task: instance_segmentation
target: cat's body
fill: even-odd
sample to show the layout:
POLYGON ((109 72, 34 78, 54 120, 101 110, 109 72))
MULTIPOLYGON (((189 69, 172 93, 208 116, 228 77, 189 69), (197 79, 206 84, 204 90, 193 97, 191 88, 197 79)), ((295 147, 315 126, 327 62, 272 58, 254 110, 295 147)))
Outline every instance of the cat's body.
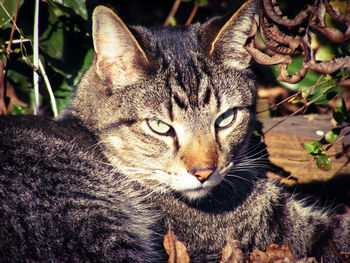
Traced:
POLYGON ((98 149, 94 136, 76 123, 57 122, 44 118, 8 116, 0 118, 0 183, 0 262, 112 262, 114 257, 119 262, 118 257, 131 262, 151 262, 157 255, 153 253, 156 248, 149 245, 157 238, 153 232, 155 215, 150 213, 139 192, 129 184, 114 179, 119 173, 106 163, 98 149))
POLYGON ((186 246, 193 262, 219 262, 222 250, 227 241, 226 230, 230 231, 233 238, 239 241, 244 252, 250 252, 257 248, 263 250, 267 244, 289 244, 296 259, 314 256, 320 260, 321 254, 324 262, 338 262, 339 258, 334 254, 329 241, 332 241, 339 251, 349 251, 349 217, 342 220, 330 218, 324 211, 305 207, 282 189, 271 182, 262 179, 255 182, 250 192, 241 192, 238 188, 237 192, 229 196, 228 186, 216 189, 212 197, 195 204, 180 200, 172 195, 162 196, 153 201, 166 213, 164 227, 170 226, 176 235, 186 246), (234 205, 239 199, 248 195, 240 204, 234 205))
POLYGON ((316 256, 327 262, 339 262, 329 243, 329 239, 341 251, 350 251, 350 218, 335 219, 322 212, 305 207, 273 183, 263 179, 264 175, 258 168, 249 142, 255 114, 255 78, 249 67, 250 57, 243 47, 249 33, 253 17, 259 8, 258 1, 252 0, 236 16, 215 18, 202 25, 197 24, 187 27, 149 29, 141 27, 127 28, 113 12, 103 7, 96 8, 93 17, 93 37, 96 56, 92 65, 81 80, 73 102, 57 122, 46 120, 36 128, 27 123, 20 129, 19 121, 6 119, 1 122, 0 129, 3 150, 0 157, 9 168, 1 168, 1 214, 6 214, 0 227, 1 235, 11 232, 17 240, 9 237, 6 244, 0 240, 0 253, 30 255, 15 247, 18 241, 30 250, 34 246, 40 255, 41 244, 66 238, 66 243, 57 243, 61 253, 75 253, 86 261, 94 261, 92 254, 86 255, 90 245, 101 251, 105 249, 104 238, 109 250, 95 261, 128 262, 157 261, 156 254, 160 255, 161 236, 166 233, 169 225, 186 247, 193 261, 203 262, 218 261, 225 242, 226 230, 230 230, 234 238, 240 241, 245 252, 258 248, 262 249, 269 243, 289 244, 296 257, 316 256), (12 226, 22 228, 21 221, 24 215, 16 211, 27 200, 29 205, 29 229, 40 233, 33 239, 26 239, 26 232, 17 235, 12 226), (92 208, 81 217, 72 210, 66 211, 63 204, 78 203, 84 205, 87 196, 92 196, 92 208), (36 196, 26 200, 17 189, 7 194, 10 185, 23 184, 24 189, 33 189, 24 196, 36 196), (73 227, 86 222, 82 232, 73 231, 67 237, 64 222, 73 227), (51 207, 46 214, 39 213, 43 221, 31 219, 37 215, 32 203, 39 207, 51 207), (105 221, 103 216, 91 221, 89 213, 103 215, 105 210, 115 216, 105 221), (41 228, 46 221, 51 222, 54 218, 60 219, 53 227, 41 228), (63 187, 53 189, 52 184, 56 185, 55 178, 61 178, 58 184, 63 187), (66 246, 70 239, 78 245, 74 247, 66 246), (25 163, 25 156, 33 157, 33 162, 25 163), (91 225, 101 230, 91 234, 91 225), (91 244, 79 243, 82 237, 91 244), (7 221, 13 215, 17 221, 7 221), (82 191, 83 196, 77 195, 77 191, 82 191), (60 158, 62 149, 66 154, 60 158))

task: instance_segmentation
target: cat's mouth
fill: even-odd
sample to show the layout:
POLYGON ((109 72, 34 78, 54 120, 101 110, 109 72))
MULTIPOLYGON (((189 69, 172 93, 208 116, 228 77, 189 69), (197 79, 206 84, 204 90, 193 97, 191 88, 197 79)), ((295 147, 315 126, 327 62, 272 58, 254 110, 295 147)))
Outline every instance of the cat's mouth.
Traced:
POLYGON ((217 169, 206 181, 202 183, 195 178, 191 175, 186 175, 191 177, 187 177, 187 184, 177 185, 178 187, 178 192, 179 192, 184 196, 190 200, 194 200, 197 199, 202 198, 210 193, 213 188, 219 184, 220 184, 223 179, 223 175, 217 169))
POLYGON ((216 169, 205 181, 201 180, 192 174, 183 169, 176 173, 172 173, 166 172, 162 170, 153 170, 146 173, 144 169, 126 168, 123 172, 131 178, 135 180, 135 174, 138 174, 137 180, 140 184, 157 192, 169 192, 174 191, 180 194, 189 200, 194 200, 202 198, 208 195, 214 187, 221 183, 225 175, 227 169, 216 169))
POLYGON ((191 190, 187 190, 181 191, 181 194, 186 197, 190 200, 193 200, 205 197, 208 193, 209 194, 212 188, 213 187, 202 187, 194 189, 191 190))

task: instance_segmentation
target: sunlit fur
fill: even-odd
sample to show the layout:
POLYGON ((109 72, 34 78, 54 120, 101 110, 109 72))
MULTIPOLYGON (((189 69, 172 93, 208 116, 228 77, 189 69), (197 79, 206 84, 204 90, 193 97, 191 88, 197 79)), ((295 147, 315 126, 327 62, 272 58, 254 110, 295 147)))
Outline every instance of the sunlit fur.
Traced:
MULTIPOLYGON (((177 191, 192 200, 206 196, 214 186, 218 185, 226 176, 225 168, 247 147, 244 141, 250 136, 251 124, 254 118, 253 112, 255 101, 254 77, 248 68, 222 70, 224 64, 218 63, 218 58, 207 54, 203 46, 208 45, 204 30, 212 25, 208 22, 203 25, 196 24, 191 26, 176 29, 168 28, 150 29, 135 27, 130 29, 143 41, 142 45, 152 61, 152 68, 148 74, 144 70, 125 68, 125 74, 132 70, 131 74, 137 75, 141 80, 133 81, 131 77, 128 85, 121 86, 124 80, 119 83, 117 87, 103 86, 111 79, 116 82, 118 78, 124 78, 121 72, 106 69, 101 75, 103 60, 97 65, 90 68, 81 82, 75 99, 72 105, 72 114, 83 120, 88 127, 98 134, 105 149, 105 153, 110 162, 121 170, 131 179, 136 179, 143 185, 162 191, 177 191), (233 124, 221 129, 215 126, 217 119, 229 109, 235 109, 233 124), (172 134, 159 134, 147 125, 147 120, 159 120, 170 126, 172 134), (200 182, 194 175, 195 171, 208 168, 214 169, 212 175, 204 182, 200 182), (130 167, 139 171, 131 171, 130 167), (79 106, 84 103, 84 107, 79 106)), ((117 60, 110 53, 108 48, 99 50, 105 40, 98 31, 94 33, 97 58, 109 56, 109 60, 114 59, 114 64, 125 63, 117 60)), ((106 26, 115 27, 117 23, 109 16, 99 15, 94 22, 95 26, 102 22, 106 26)), ((115 34, 109 32, 108 47, 114 37, 116 43, 120 42, 119 38, 128 38, 131 33, 115 34)), ((139 44, 135 44, 133 60, 139 60, 139 44)), ((121 25, 117 32, 125 28, 121 25)), ((114 53, 118 53, 117 43, 114 53)), ((240 30, 249 31, 248 27, 240 30)), ((102 9, 101 14, 108 11, 102 9)), ((129 50, 134 50, 131 44, 129 50)))
POLYGON ((221 254, 227 240, 227 232, 240 243, 243 252, 247 253, 273 243, 289 245, 296 259, 313 256, 320 262, 340 262, 339 258, 330 245, 329 240, 341 252, 350 252, 350 218, 332 218, 326 210, 319 209, 314 205, 308 206, 275 183, 265 179, 266 157, 265 148, 251 134, 255 120, 255 104, 256 96, 254 74, 250 67, 250 57, 244 48, 253 20, 259 9, 259 0, 249 0, 237 14, 213 18, 204 23, 181 27, 155 28, 127 27, 115 13, 106 7, 97 7, 93 13, 93 25, 92 34, 96 58, 81 80, 72 103, 58 120, 36 117, 0 117, 0 262, 166 262, 168 258, 163 248, 163 237, 170 228, 184 245, 192 262, 222 262, 221 254))
POLYGON ((327 239, 333 239, 338 248, 349 250, 350 230, 348 221, 334 222, 325 212, 306 207, 278 186, 264 179, 265 155, 258 145, 250 142, 255 116, 256 91, 254 74, 250 66, 250 57, 244 47, 259 7, 259 0, 249 0, 238 14, 213 18, 204 23, 181 27, 146 28, 141 26, 127 27, 111 10, 100 6, 93 13, 93 34, 95 53, 95 60, 80 82, 75 98, 61 119, 75 118, 99 139, 98 145, 111 166, 125 176, 127 183, 135 182, 148 191, 146 198, 163 216, 162 224, 164 233, 170 226, 185 245, 193 262, 217 262, 225 242, 227 229, 232 230, 232 236, 240 241, 243 250, 247 252, 257 248, 262 249, 269 243, 289 243, 297 259, 315 254, 320 258, 324 256, 331 262, 336 261, 336 256, 328 246, 327 239), (224 113, 232 110, 235 116, 222 127, 218 126, 224 113), (150 120, 163 123, 167 129, 158 129, 150 124, 150 120), (330 225, 339 223, 339 228, 333 229, 330 225))

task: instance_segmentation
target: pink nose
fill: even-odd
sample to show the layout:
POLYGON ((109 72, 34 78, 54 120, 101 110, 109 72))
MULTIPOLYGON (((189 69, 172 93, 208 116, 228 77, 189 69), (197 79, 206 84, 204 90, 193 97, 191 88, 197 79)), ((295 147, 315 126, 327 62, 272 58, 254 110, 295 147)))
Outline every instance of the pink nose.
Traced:
POLYGON ((207 168, 203 169, 195 169, 195 171, 193 173, 194 177, 195 175, 199 181, 203 183, 204 182, 205 182, 208 178, 214 171, 214 169, 210 168, 207 168))

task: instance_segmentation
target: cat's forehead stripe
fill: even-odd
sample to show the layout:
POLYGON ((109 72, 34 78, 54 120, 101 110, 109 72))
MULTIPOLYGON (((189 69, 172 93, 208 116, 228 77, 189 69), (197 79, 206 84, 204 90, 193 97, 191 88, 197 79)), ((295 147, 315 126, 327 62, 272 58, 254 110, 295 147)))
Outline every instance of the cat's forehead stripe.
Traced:
POLYGON ((187 105, 186 102, 185 102, 176 94, 173 95, 174 101, 177 105, 180 108, 185 110, 187 109, 187 105))
POLYGON ((211 90, 208 86, 207 89, 206 89, 204 97, 203 102, 205 105, 209 103, 211 95, 211 90))
POLYGON ((215 91, 215 96, 217 103, 217 107, 219 110, 222 104, 221 101, 221 97, 218 90, 216 88, 215 91))

